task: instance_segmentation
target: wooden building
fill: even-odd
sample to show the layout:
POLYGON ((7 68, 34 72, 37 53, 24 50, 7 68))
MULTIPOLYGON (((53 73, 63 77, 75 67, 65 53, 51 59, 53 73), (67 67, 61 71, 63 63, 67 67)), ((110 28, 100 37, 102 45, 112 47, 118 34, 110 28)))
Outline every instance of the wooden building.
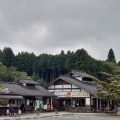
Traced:
POLYGON ((106 107, 108 103, 105 101, 101 99, 96 97, 96 94, 97 86, 88 74, 84 72, 74 70, 69 73, 65 75, 61 76, 49 83, 46 87, 46 89, 52 93, 59 97, 58 98, 53 100, 58 103, 58 110, 64 110, 68 108, 72 110, 77 109, 82 112, 86 111, 102 111, 102 109, 106 107))
MULTIPOLYGON (((14 111, 16 109, 18 109, 18 107, 21 107, 19 108, 23 110, 21 111, 32 111, 37 108, 42 108, 47 110, 48 109, 52 109, 52 98, 56 97, 55 96, 54 94, 48 91, 42 87, 35 81, 28 79, 22 79, 18 80, 16 83, 6 82, 1 82, 0 85, 0 112, 1 110, 0 114, 5 114, 6 112, 7 106, 10 102, 13 103, 14 107, 14 111), (4 108, 4 112, 3 110, 4 108)), ((15 112, 17 112, 16 110, 15 112)))

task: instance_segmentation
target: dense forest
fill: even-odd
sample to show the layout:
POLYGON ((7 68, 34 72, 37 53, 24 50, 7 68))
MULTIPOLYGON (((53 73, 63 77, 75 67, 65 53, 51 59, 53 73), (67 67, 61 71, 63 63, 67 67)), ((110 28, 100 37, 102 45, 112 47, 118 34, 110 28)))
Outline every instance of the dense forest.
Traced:
POLYGON ((7 47, 6 47, 2 50, 0 50, 0 74, 0 81, 16 81, 16 78, 25 77, 31 78, 39 82, 45 83, 49 83, 52 80, 56 78, 61 75, 63 75, 74 69, 75 70, 84 71, 89 74, 98 78, 98 79, 102 79, 105 80, 105 75, 101 74, 104 72, 111 74, 112 74, 111 63, 110 65, 111 62, 114 63, 114 66, 120 66, 120 62, 116 63, 115 54, 114 56, 114 52, 111 48, 108 52, 108 56, 106 56, 106 60, 105 61, 97 60, 93 58, 88 54, 86 50, 82 49, 79 49, 75 52, 68 51, 66 55, 63 50, 62 50, 60 54, 56 55, 46 54, 41 54, 38 56, 37 57, 34 53, 22 52, 21 52, 16 55, 14 55, 14 53, 11 48, 7 47), (16 74, 12 74, 14 70, 16 74))

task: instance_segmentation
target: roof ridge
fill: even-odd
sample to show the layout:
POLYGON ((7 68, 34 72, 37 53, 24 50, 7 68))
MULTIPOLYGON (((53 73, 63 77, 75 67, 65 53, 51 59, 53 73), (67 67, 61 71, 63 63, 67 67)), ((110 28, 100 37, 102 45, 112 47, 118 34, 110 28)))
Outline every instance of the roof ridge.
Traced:
POLYGON ((16 84, 16 82, 0 82, 1 83, 2 83, 5 84, 3 83, 8 84, 16 84))
POLYGON ((73 70, 70 71, 72 72, 76 72, 87 73, 85 71, 73 70))

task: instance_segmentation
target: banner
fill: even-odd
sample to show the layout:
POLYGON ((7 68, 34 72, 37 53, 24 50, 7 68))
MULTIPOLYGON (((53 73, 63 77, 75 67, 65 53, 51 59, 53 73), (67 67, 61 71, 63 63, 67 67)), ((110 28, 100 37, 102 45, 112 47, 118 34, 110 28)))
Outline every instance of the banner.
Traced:
POLYGON ((58 96, 59 97, 90 97, 90 94, 86 92, 55 92, 54 94, 58 96))

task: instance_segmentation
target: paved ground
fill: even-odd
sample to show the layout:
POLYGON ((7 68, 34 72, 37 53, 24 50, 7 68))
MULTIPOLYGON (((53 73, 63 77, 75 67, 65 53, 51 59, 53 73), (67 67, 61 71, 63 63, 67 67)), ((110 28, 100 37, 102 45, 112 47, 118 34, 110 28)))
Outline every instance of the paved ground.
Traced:
POLYGON ((47 117, 52 116, 66 115, 75 114, 80 114, 93 115, 99 115, 106 116, 109 114, 99 113, 77 113, 63 112, 57 112, 59 113, 51 112, 47 112, 45 113, 41 113, 38 115, 35 113, 30 113, 22 114, 20 117, 16 115, 16 116, 11 117, 7 116, 0 116, 0 120, 21 120, 25 119, 23 120, 28 119, 35 119, 47 117))

